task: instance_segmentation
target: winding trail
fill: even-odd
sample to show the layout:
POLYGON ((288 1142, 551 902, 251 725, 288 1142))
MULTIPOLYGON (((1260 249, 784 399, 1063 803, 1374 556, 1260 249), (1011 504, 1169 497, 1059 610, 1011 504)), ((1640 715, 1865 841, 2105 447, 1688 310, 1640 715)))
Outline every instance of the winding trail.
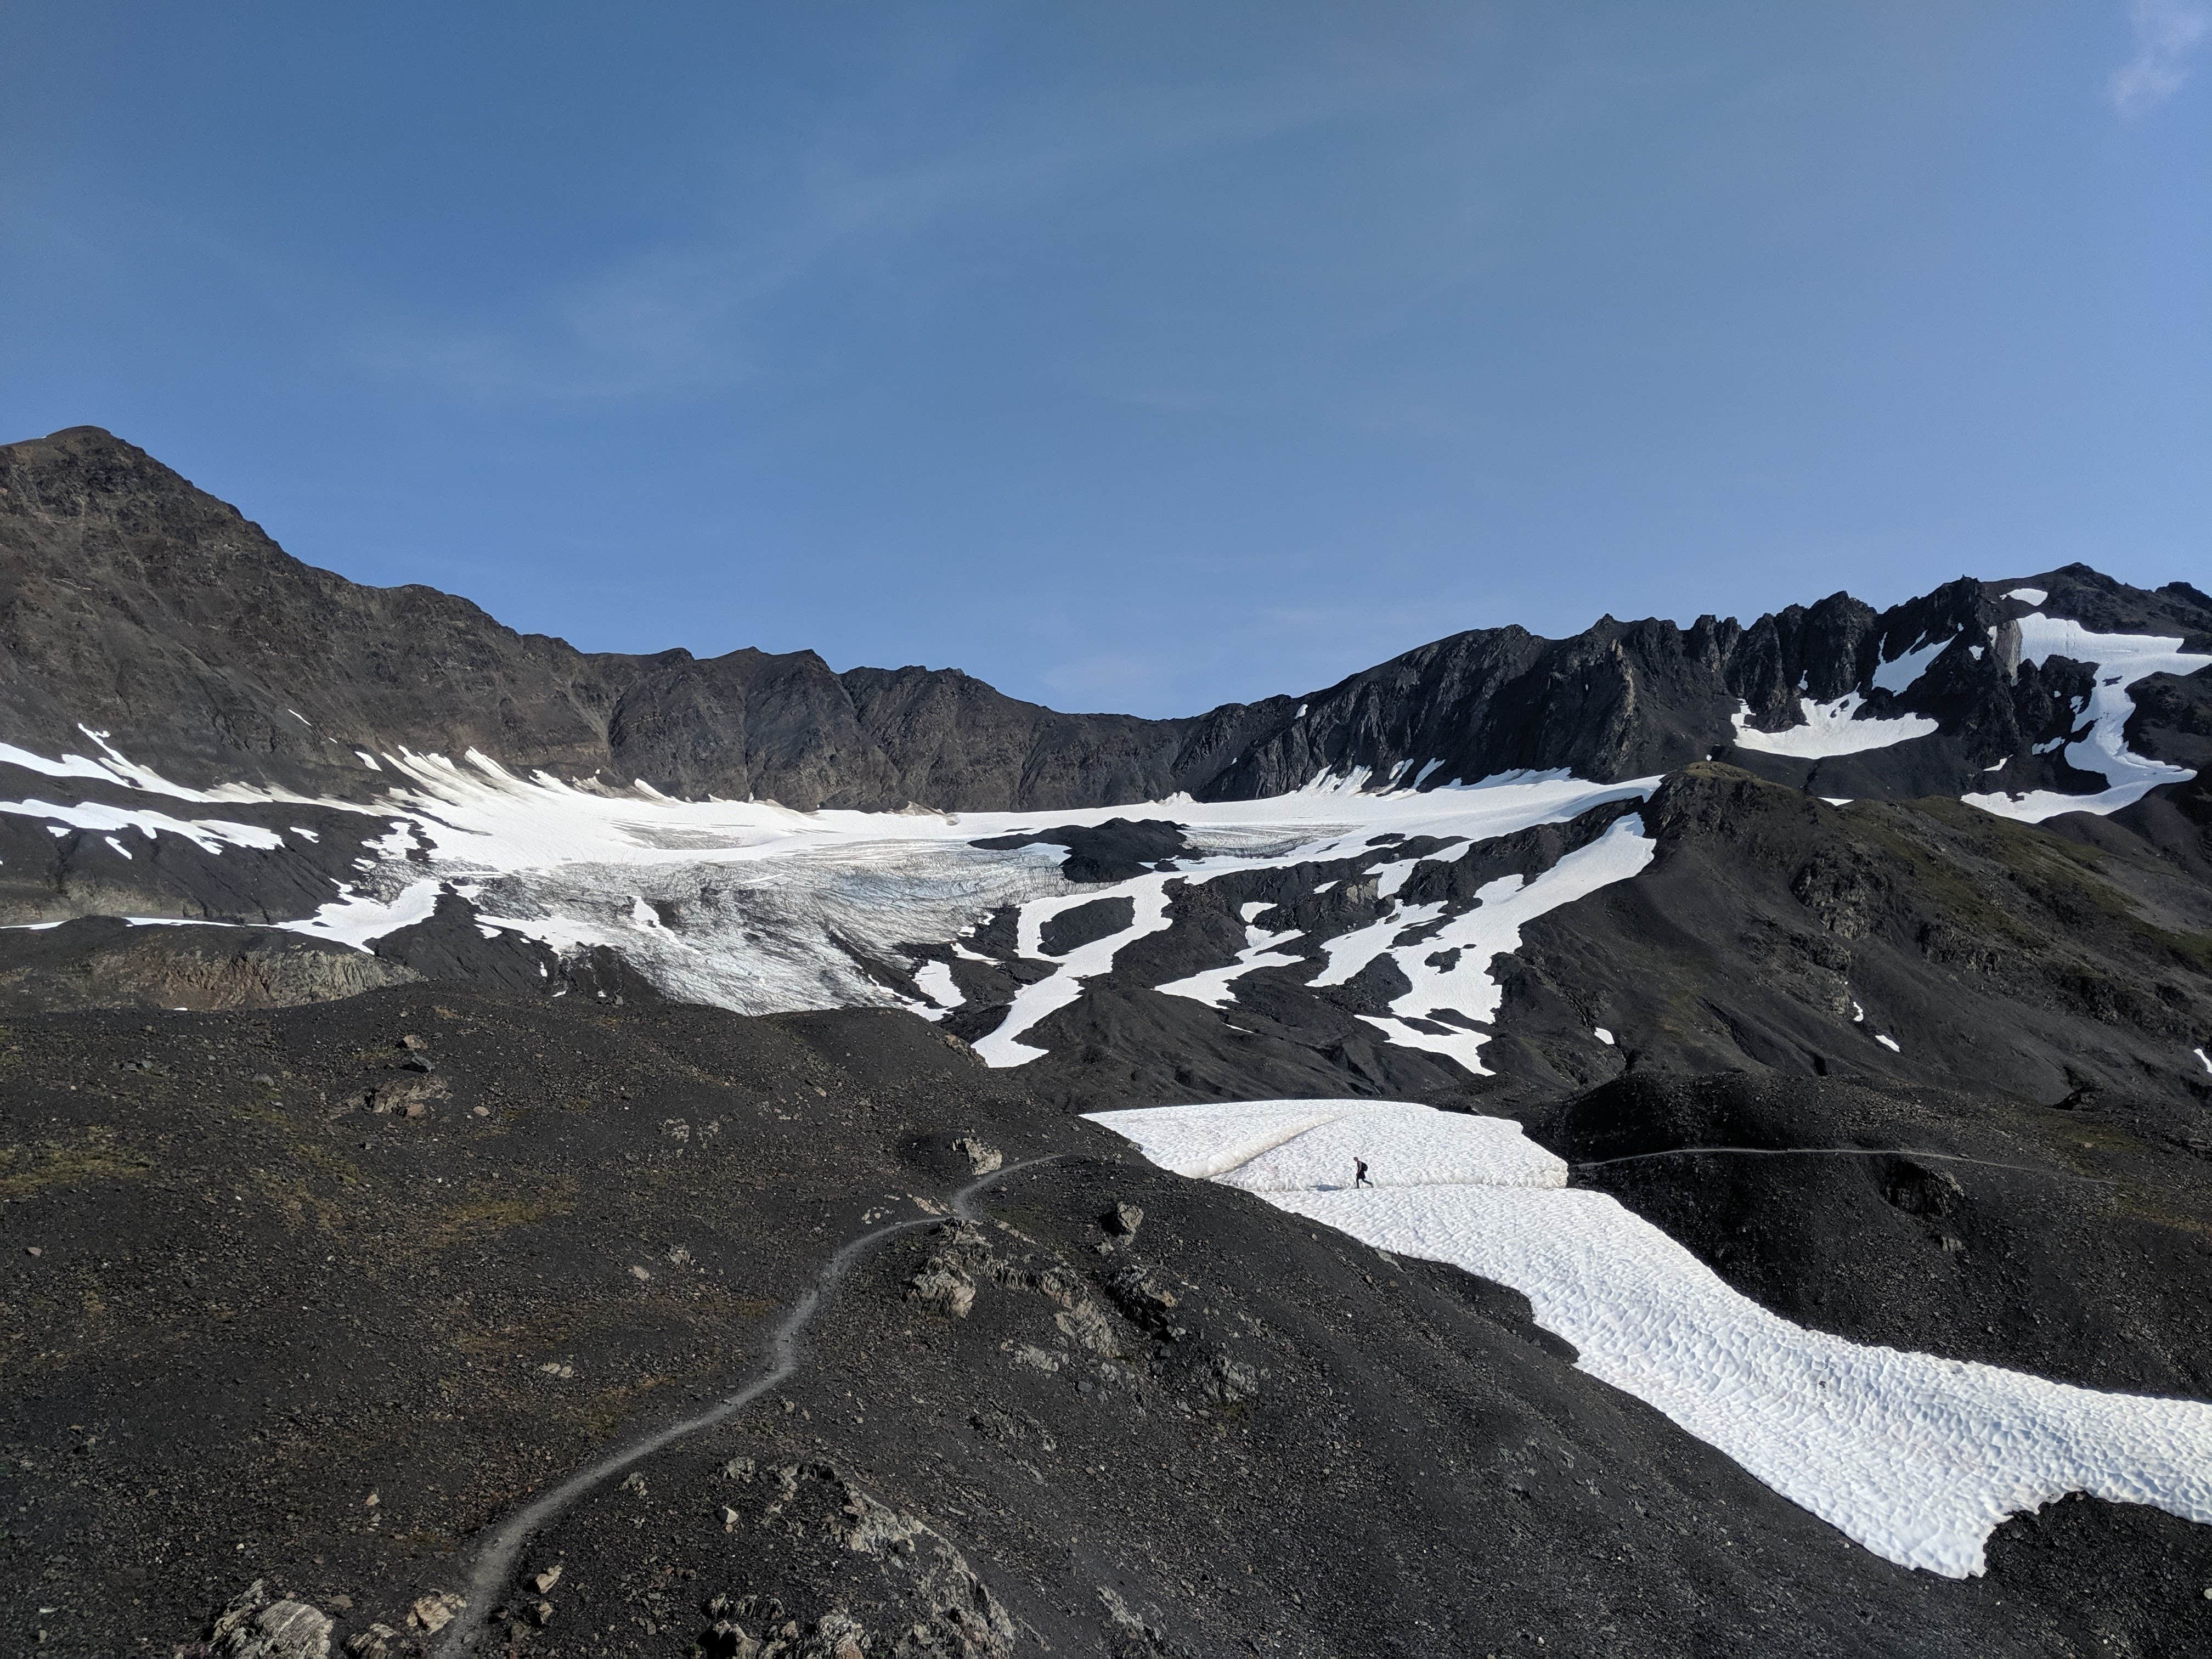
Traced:
POLYGON ((1740 1146, 1698 1146, 1676 1148, 1571 1164, 1571 1170, 1585 1170, 1656 1158, 1709 1154, 1724 1154, 1778 1157, 1793 1156, 1900 1157, 1950 1162, 2096 1184, 2118 1185, 2116 1181, 2075 1172, 1999 1162, 1967 1156, 1906 1148, 1873 1149, 1838 1147, 1771 1148, 1740 1146))
MULTIPOLYGON (((769 1340, 769 1368, 703 1412, 670 1424, 602 1456, 513 1511, 482 1543, 464 1591, 466 1604, 444 1633, 434 1652, 442 1659, 463 1655, 474 1644, 514 1573, 515 1562, 527 1540, 593 1488, 669 1445, 720 1424, 796 1374, 804 1358, 801 1340, 811 1324, 832 1303, 838 1283, 856 1260, 893 1236, 943 1223, 945 1215, 926 1215, 876 1227, 848 1241, 830 1257, 811 1285, 791 1304, 769 1340)), ((971 1206, 977 1195, 1017 1173, 1058 1160, 1061 1154, 1048 1154, 1003 1167, 970 1182, 953 1193, 948 1206, 951 1218, 974 1222, 971 1206)))

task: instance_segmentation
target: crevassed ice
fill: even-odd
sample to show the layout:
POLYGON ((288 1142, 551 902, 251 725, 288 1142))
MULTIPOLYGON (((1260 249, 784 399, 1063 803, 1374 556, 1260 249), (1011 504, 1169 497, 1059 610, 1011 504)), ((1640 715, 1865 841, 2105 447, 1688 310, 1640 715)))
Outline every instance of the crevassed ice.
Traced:
MULTIPOLYGON (((532 938, 558 950, 612 946, 669 995, 752 1013, 856 1006, 899 1006, 940 1014, 961 1001, 952 977, 908 964, 899 946, 951 946, 1002 906, 1018 908, 1021 952, 1054 971, 1020 988, 998 1028, 976 1045, 992 1064, 1019 1064, 1044 1052, 1022 1038, 1040 1021, 1076 1000, 1130 942, 1167 926, 1170 889, 1233 872, 1364 855, 1381 830, 1467 845, 1542 823, 1565 822, 1602 803, 1648 796, 1656 779, 1599 786, 1559 772, 1510 774, 1469 786, 1374 793, 1360 788, 1365 774, 1318 778, 1306 789, 1262 800, 1199 804, 1184 796, 1161 802, 1032 813, 799 812, 769 802, 677 801, 641 787, 618 791, 515 774, 474 750, 459 761, 404 750, 379 758, 395 787, 376 803, 306 802, 387 821, 355 879, 315 917, 279 925, 360 945, 428 916, 441 882, 456 884, 477 908, 480 926, 532 938), (1178 870, 1072 890, 1059 873, 1066 850, 1048 844, 994 850, 974 842, 1134 815, 1172 819, 1200 854, 1178 870), (1043 951, 1042 928, 1059 911, 1116 895, 1132 899, 1130 926, 1059 957, 1043 951)), ((134 799, 130 808, 27 801, 0 805, 70 827, 174 832, 205 847, 281 845, 275 830, 152 811, 134 799)), ((301 800, 279 793, 175 787, 103 745, 104 759, 46 762, 33 769, 194 802, 301 800)), ((1271 950, 1297 935, 1249 929, 1238 960, 1176 989, 1220 1006, 1240 975, 1291 959, 1271 950)))
POLYGON ((1856 1343, 1795 1325, 1742 1297, 1680 1244, 1605 1194, 1565 1188, 1566 1167, 1509 1123, 1395 1103, 1285 1100, 1206 1104, 1091 1115, 1166 1169, 1255 1190, 1268 1202, 1393 1253, 1451 1263, 1526 1294, 1536 1322, 1576 1346, 1578 1368, 1652 1406, 1768 1485, 1884 1559, 1957 1578, 1982 1571, 1988 1534, 2001 1520, 2076 1491, 2212 1522, 2212 1404, 2084 1389, 1998 1367, 1856 1343), (1373 1190, 1352 1188, 1354 1157, 1365 1160, 1373 1190))
POLYGON ((1800 698, 1804 723, 1778 732, 1764 732, 1749 726, 1750 710, 1747 702, 1733 717, 1736 742, 1741 747, 1799 758, 1815 759, 1832 757, 1883 748, 1938 732, 1938 721, 1917 713, 1886 719, 1854 719, 1866 700, 1856 691, 1826 703, 1800 698))
POLYGON ((2212 665, 2212 655, 2184 652, 2181 637, 2096 634, 2077 622, 2037 612, 2020 619, 2022 660, 2042 664, 2053 655, 2094 665, 2096 684, 2084 709, 2089 730, 2065 746, 2065 761, 2076 769, 2105 777, 2107 788, 2085 796, 2040 790, 2024 793, 1975 793, 1964 796, 1966 802, 2001 816, 2035 823, 2069 811, 2109 814, 2133 804, 2154 787, 2190 779, 2192 772, 2136 754, 2125 744, 2124 729, 2136 708, 2127 689, 2143 678, 2159 672, 2186 676, 2212 665))

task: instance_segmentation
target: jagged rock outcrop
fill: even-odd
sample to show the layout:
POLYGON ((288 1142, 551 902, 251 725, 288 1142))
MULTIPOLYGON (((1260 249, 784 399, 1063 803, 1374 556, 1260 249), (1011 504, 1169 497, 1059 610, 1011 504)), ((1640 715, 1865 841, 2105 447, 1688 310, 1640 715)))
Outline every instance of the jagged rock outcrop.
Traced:
MULTIPOLYGON (((2021 665, 2008 585, 1961 579, 1881 613, 1844 593, 1743 623, 1707 616, 1691 625, 1604 617, 1572 639, 1544 640, 1515 626, 1454 634, 1299 698, 1284 695, 1173 720, 1062 713, 1014 699, 957 670, 859 668, 837 674, 815 653, 586 653, 554 637, 515 633, 465 600, 422 586, 368 588, 296 561, 237 511, 99 428, 0 447, 0 720, 12 742, 51 754, 86 747, 85 726, 189 783, 270 780, 360 797, 382 782, 356 751, 483 752, 513 769, 815 807, 1016 810, 1277 794, 1326 775, 1474 779, 1520 769, 1565 769, 1601 781, 1655 775, 1729 749, 1740 711, 1761 730, 1791 726, 1798 703, 1863 693, 1875 717, 1912 712, 1938 720, 1942 732, 1840 767, 1852 795, 1963 793, 1985 769, 2063 732, 2087 682, 2063 664, 2021 665), (1905 691, 1873 684, 1879 665, 1951 641, 1905 691)), ((2212 639, 2212 599, 2182 582, 2148 593, 2073 565, 2036 580, 2057 605, 2094 628, 2212 639)), ((2203 692, 2160 688, 2142 719, 2177 756, 2206 750, 2203 692)), ((1784 781, 1806 782, 1805 764, 1754 754, 1746 763, 1784 781)))

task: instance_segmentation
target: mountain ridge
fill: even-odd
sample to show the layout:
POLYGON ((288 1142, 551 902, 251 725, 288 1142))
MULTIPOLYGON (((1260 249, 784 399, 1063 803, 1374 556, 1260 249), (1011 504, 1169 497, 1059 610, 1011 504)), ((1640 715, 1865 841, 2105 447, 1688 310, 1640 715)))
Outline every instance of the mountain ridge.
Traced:
POLYGON ((1606 619, 1564 641, 1510 627, 1450 635, 1315 691, 1164 722, 1025 705, 957 671, 830 669, 815 653, 582 653, 432 588, 368 589, 296 562, 241 515, 108 434, 82 429, 0 449, 0 1222, 22 1255, 1 1333, 0 1466, 32 1498, 0 1536, 0 1610, 46 1651, 102 1659, 153 1631, 186 1659, 403 1659, 687 1652, 720 1659, 1382 1653, 2199 1654, 2212 1625, 2212 601, 2190 584, 2133 588, 2081 565, 2001 583, 1963 578, 1882 611, 1843 593, 1745 623, 1606 619), (1906 1511, 1950 1516, 1942 1551, 1921 1553, 1906 1511))
POLYGON ((372 589, 296 560, 240 513, 100 428, 80 427, 0 449, 0 720, 54 751, 90 726, 188 782, 236 780, 241 761, 267 781, 353 793, 374 786, 354 752, 386 744, 455 755, 478 749, 513 769, 648 784, 667 794, 772 799, 798 808, 1024 810, 1267 796, 1362 769, 1378 782, 1417 763, 1453 779, 1561 768, 1602 781, 1656 774, 1726 751, 1763 775, 1809 784, 1806 768, 1735 740, 1790 726, 1795 705, 1864 695, 1867 716, 1935 719, 1942 743, 1839 767, 1858 794, 1964 793, 1992 761, 2017 760, 2007 787, 2064 781, 2033 755, 2080 690, 2074 680, 1977 649, 1943 653, 1906 688, 1875 685, 1883 666, 1937 631, 1994 642, 2025 606, 2003 592, 2039 582, 2085 621, 2173 628, 2186 646, 2212 644, 2212 600, 2185 583, 2135 590, 2081 565, 1998 584, 1963 577, 1881 612, 1844 593, 1742 622, 1602 619, 1577 636, 1550 641, 1515 625, 1451 634, 1299 697, 1284 694, 1171 719, 1062 712, 1010 697, 958 669, 860 667, 835 672, 816 652, 585 653, 556 635, 518 634, 469 600, 420 585, 372 589))

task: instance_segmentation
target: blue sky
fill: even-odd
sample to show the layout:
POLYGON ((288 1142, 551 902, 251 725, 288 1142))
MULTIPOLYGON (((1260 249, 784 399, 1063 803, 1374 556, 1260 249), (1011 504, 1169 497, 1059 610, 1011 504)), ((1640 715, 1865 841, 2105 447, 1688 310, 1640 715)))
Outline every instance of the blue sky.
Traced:
POLYGON ((1433 636, 1512 621, 1554 635, 1613 615, 1752 614, 1845 587, 1884 604, 1960 574, 2009 574, 2079 558, 2135 580, 2212 580, 2212 0, 1701 4, 1251 3, 181 6, 16 0, 0 13, 0 438, 103 424, 246 510, 300 556, 368 582, 429 581, 589 649, 817 648, 834 664, 954 665, 1054 706, 1166 714, 1320 684, 1433 636))

